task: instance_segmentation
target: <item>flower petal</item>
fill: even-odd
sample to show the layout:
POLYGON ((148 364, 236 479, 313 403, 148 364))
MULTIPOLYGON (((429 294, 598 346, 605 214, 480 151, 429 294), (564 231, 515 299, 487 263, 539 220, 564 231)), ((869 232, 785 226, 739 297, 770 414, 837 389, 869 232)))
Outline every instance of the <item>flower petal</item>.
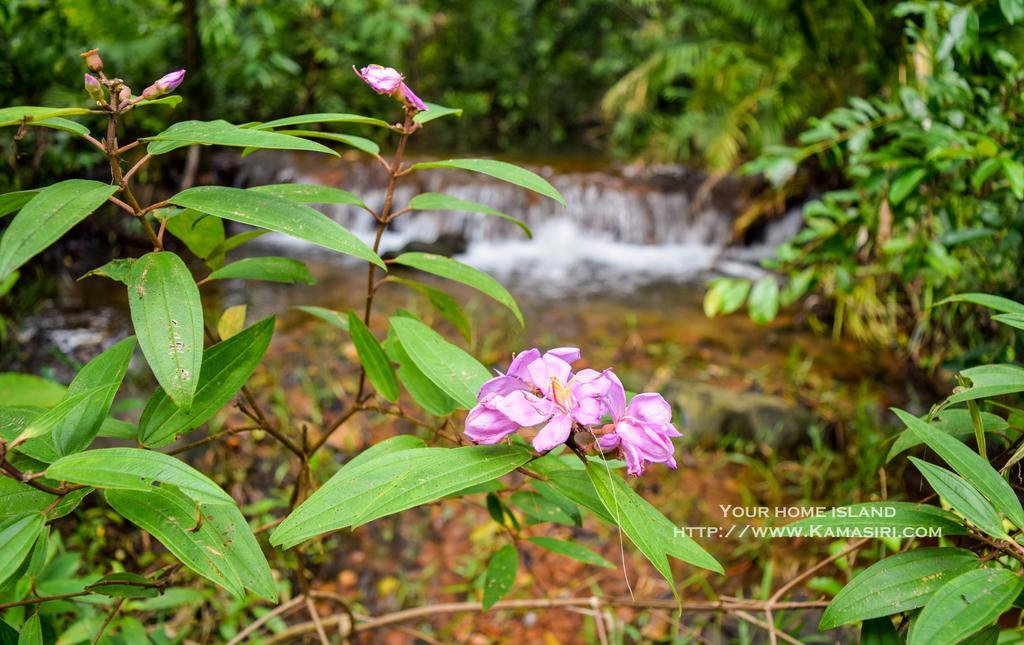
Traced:
POLYGON ((466 419, 464 432, 471 440, 478 444, 494 444, 500 441, 505 437, 519 429, 519 425, 500 412, 494 409, 487 404, 479 404, 470 411, 466 419))
POLYGON ((571 373, 571 366, 564 361, 552 355, 546 354, 539 359, 530 363, 526 368, 529 375, 529 381, 547 396, 552 390, 552 381, 563 384, 568 381, 571 373))
POLYGON ((399 86, 405 102, 411 105, 420 111, 425 111, 428 109, 425 103, 403 82, 399 86))
POLYGON ((560 414, 551 418, 549 422, 537 435, 533 441, 533 445, 536 450, 540 452, 546 452, 563 443, 568 439, 572 429, 572 421, 568 415, 560 414))
POLYGON ((526 385, 522 380, 511 376, 504 375, 495 377, 485 382, 481 387, 478 393, 477 398, 478 402, 495 395, 506 395, 516 391, 528 389, 526 385))
POLYGON ((517 391, 503 396, 494 396, 490 401, 490 405, 510 419, 524 427, 537 425, 549 419, 553 411, 553 405, 550 401, 538 397, 526 391, 517 391))
POLYGON ((598 424, 606 412, 606 407, 601 399, 594 397, 591 397, 578 400, 571 412, 572 417, 581 424, 586 426, 598 424))
POLYGON ((508 369, 507 374, 527 381, 529 376, 526 369, 529 364, 541 357, 539 350, 535 348, 531 348, 515 355, 508 369))
POLYGON ((574 347, 560 347, 548 350, 546 353, 562 360, 570 364, 574 363, 580 359, 581 353, 579 349, 574 347))
POLYGON ((357 75, 375 91, 381 94, 390 94, 398 90, 403 84, 403 76, 396 70, 389 67, 385 67, 375 64, 371 64, 361 69, 353 68, 357 75))
POLYGON ((604 396, 609 412, 614 420, 618 420, 626 414, 626 395, 624 387, 616 374, 610 370, 606 370, 604 374, 610 385, 604 396))
POLYGON ((645 423, 670 424, 672 416, 672 408, 660 394, 654 393, 642 393, 633 397, 629 404, 626 414, 645 423))
POLYGON ((598 445, 602 451, 612 450, 620 445, 620 438, 615 432, 603 435, 598 437, 598 445))
POLYGON ((639 476, 643 474, 645 467, 643 457, 636 448, 627 444, 623 443, 622 448, 623 455, 627 465, 627 471, 630 476, 639 476))

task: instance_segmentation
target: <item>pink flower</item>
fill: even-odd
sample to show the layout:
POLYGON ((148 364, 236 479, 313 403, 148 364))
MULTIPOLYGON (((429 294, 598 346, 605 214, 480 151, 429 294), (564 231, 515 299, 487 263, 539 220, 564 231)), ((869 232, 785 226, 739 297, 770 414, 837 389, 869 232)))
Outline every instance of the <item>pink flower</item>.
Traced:
POLYGON ((148 87, 142 92, 141 97, 148 100, 157 98, 177 88, 183 82, 186 72, 183 68, 165 75, 148 87))
POLYGON ((494 444, 521 428, 545 424, 533 440, 534 448, 543 453, 565 442, 570 436, 575 424, 592 425, 599 422, 605 410, 604 398, 612 382, 605 377, 605 373, 586 368, 573 375, 571 364, 581 357, 578 349, 566 347, 551 350, 542 355, 536 348, 518 354, 510 365, 507 373, 488 380, 478 392, 478 403, 467 416, 465 434, 477 444, 494 444))
POLYGON ((359 70, 353 65, 354 72, 375 91, 380 94, 391 96, 420 111, 428 110, 426 104, 405 84, 403 75, 394 68, 371 64, 359 70))
POLYGON ((613 432, 599 436, 598 443, 602 450, 619 449, 625 458, 630 475, 638 476, 643 473, 647 462, 665 464, 674 470, 677 466, 673 455, 674 447, 670 439, 681 435, 672 424, 672 408, 662 396, 656 393, 646 393, 635 395, 627 406, 625 390, 619 380, 612 372, 605 372, 612 384, 605 395, 605 401, 613 420, 613 432))

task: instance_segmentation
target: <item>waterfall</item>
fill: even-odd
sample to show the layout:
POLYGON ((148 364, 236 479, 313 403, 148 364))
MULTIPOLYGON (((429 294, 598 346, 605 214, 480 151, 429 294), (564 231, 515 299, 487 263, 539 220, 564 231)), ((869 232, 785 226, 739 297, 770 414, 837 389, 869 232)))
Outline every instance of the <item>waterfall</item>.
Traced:
MULTIPOLYGON (((718 184, 706 199, 696 201, 706 175, 680 166, 665 165, 649 167, 588 164, 526 164, 549 181, 565 196, 567 207, 521 188, 475 173, 453 170, 418 171, 402 178, 393 201, 399 208, 415 195, 427 191, 443 193, 494 208, 524 221, 535 233, 531 241, 520 228, 499 218, 473 213, 429 211, 407 213, 392 223, 383 239, 381 252, 397 252, 411 242, 428 243, 443 239, 458 259, 504 278, 536 284, 541 289, 563 290, 566 284, 597 290, 614 286, 632 288, 649 281, 689 281, 714 271, 757 276, 756 262, 794 234, 800 225, 799 212, 792 212, 765 227, 761 242, 743 247, 729 247, 734 216, 741 208, 742 181, 730 178, 718 184)), ((376 210, 383 204, 386 176, 376 163, 294 155, 280 165, 260 163, 241 173, 239 182, 245 185, 288 182, 326 184, 350 190, 376 210)), ((361 208, 333 204, 317 208, 365 240, 371 240, 375 223, 361 208)), ((278 236, 267 236, 272 244, 287 243, 278 236)))

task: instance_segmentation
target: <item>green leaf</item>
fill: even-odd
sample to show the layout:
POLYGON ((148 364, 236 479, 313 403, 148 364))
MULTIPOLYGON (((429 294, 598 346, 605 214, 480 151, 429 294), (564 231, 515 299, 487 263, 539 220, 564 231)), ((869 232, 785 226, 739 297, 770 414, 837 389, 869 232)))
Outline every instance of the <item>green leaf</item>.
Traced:
MULTIPOLYGON (((961 440, 972 436, 974 432, 972 419, 969 411, 965 409, 947 409, 939 412, 934 426, 942 431, 961 440)), ((902 452, 922 443, 912 431, 906 429, 894 441, 886 458, 887 463, 902 452)), ((1007 421, 992 413, 982 412, 980 416, 984 432, 1001 432, 1008 427, 1007 421)))
POLYGON ((945 500, 951 507, 984 532, 997 539, 1010 539, 1002 527, 1001 519, 992 506, 981 494, 963 478, 943 468, 910 456, 911 461, 941 498, 945 500))
POLYGON ((45 519, 41 513, 31 513, 0 520, 0 585, 7 581, 17 570, 29 552, 38 535, 44 527, 45 519))
POLYGON ((84 136, 90 133, 88 128, 76 122, 60 117, 52 117, 47 119, 32 121, 31 125, 49 128, 73 133, 79 136, 84 136))
POLYGON ((112 260, 105 264, 82 275, 78 280, 93 276, 99 276, 108 278, 127 285, 130 278, 131 269, 135 261, 135 258, 123 258, 112 260))
POLYGON ((556 487, 549 482, 543 481, 535 480, 530 483, 534 490, 549 502, 554 504, 570 517, 574 525, 581 526, 583 519, 579 507, 570 499, 558 491, 556 487))
POLYGON ((268 257, 256 257, 246 258, 227 265, 213 272, 208 276, 206 280, 231 279, 257 280, 293 284, 303 284, 312 285, 317 283, 304 263, 288 258, 270 256, 268 257))
POLYGON ((553 522, 567 526, 577 526, 576 519, 555 503, 536 492, 519 490, 513 493, 509 500, 523 511, 532 521, 531 523, 553 522))
POLYGON ((183 97, 175 94, 176 95, 170 95, 155 99, 144 99, 134 103, 135 107, 156 106, 167 106, 174 108, 182 102, 183 97))
POLYGON ((188 269, 178 256, 169 252, 151 252, 138 259, 132 267, 127 291, 132 320, 143 353, 160 385, 177 405, 187 410, 191 407, 201 367, 203 347, 203 314, 199 291, 188 269))
POLYGON ((266 230, 252 230, 234 235, 226 239, 223 245, 214 250, 215 257, 224 255, 252 240, 260 237, 270 232, 266 230))
POLYGON ((404 450, 427 447, 425 443, 421 438, 411 435, 397 435, 383 440, 360 452, 345 464, 345 468, 353 468, 359 465, 389 454, 395 453, 404 450))
POLYGON ((277 602, 278 598, 276 584, 271 570, 264 554, 249 525, 236 505, 232 504, 201 505, 205 525, 210 527, 212 532, 217 538, 216 548, 223 554, 242 582, 243 586, 271 602, 277 602))
MULTIPOLYGON (((35 416, 31 421, 11 444, 11 448, 30 440, 48 435, 57 428, 62 426, 65 420, 80 413, 80 410, 100 404, 100 400, 106 396, 107 388, 102 386, 84 389, 72 395, 66 395, 64 399, 56 405, 35 416)), ((53 458, 58 456, 52 442, 52 437, 47 436, 47 453, 52 453, 53 458)))
POLYGON ((918 167, 910 170, 903 173, 893 180, 889 190, 889 200, 892 206, 896 206, 909 196, 917 187, 928 174, 927 168, 918 167))
POLYGON ((1024 330, 1024 314, 998 314, 991 317, 995 321, 1017 329, 1024 330))
POLYGON ((703 299, 703 309, 706 316, 712 318, 719 314, 731 314, 738 310, 746 298, 750 290, 750 282, 742 279, 719 278, 712 281, 703 299))
POLYGON ((424 295, 435 310, 453 325, 468 343, 472 338, 472 330, 470 321, 457 301, 445 292, 417 281, 400 278, 393 276, 389 276, 386 281, 407 286, 424 295))
POLYGON ((171 443, 178 434, 200 426, 231 400, 252 375, 269 345, 274 329, 275 317, 268 317, 233 336, 205 350, 196 393, 191 409, 186 411, 174 404, 162 389, 158 389, 146 404, 139 423, 139 440, 146 447, 160 447, 171 443))
POLYGON ((35 189, 7 193, 0 195, 0 217, 7 215, 18 210, 23 206, 34 198, 41 190, 35 189))
POLYGON ((548 483, 560 493, 573 502, 591 511, 595 516, 612 525, 616 525, 615 518, 609 513, 586 472, 569 468, 555 454, 549 453, 549 455, 533 462, 531 468, 548 477, 548 483))
POLYGON ((452 159, 443 161, 421 162, 412 165, 411 170, 433 169, 442 168, 459 169, 481 173, 509 183, 523 187, 552 199, 565 206, 566 202, 561 194, 547 181, 535 173, 512 164, 500 161, 488 159, 452 159))
POLYGON ((342 204, 353 205, 365 208, 364 201, 354 194, 346 190, 317 184, 287 183, 289 184, 272 184, 252 187, 247 190, 271 195, 297 203, 336 204, 342 204))
POLYGON ((548 550, 574 559, 583 563, 610 569, 614 569, 615 565, 610 562, 600 555, 581 545, 571 542, 548 537, 529 537, 528 541, 548 550))
POLYGON ((463 108, 452 108, 426 102, 427 110, 419 112, 413 116, 413 123, 424 124, 439 118, 453 115, 457 117, 461 117, 463 113, 463 108))
POLYGON ((934 592, 959 575, 978 568, 980 564, 978 555, 966 549, 942 547, 938 548, 920 548, 897 554, 875 563, 854 577, 833 599, 822 616, 819 628, 825 630, 859 621, 886 616, 916 609, 925 605, 934 592))
POLYGON ((1019 303, 1007 298, 983 293, 963 293, 948 297, 936 304, 936 306, 951 303, 966 302, 980 305, 993 310, 1003 313, 1024 314, 1024 304, 1019 303))
POLYGON ((511 446, 470 446, 459 448, 416 448, 392 452, 343 467, 290 515, 271 535, 271 544, 288 548, 321 534, 350 526, 354 527, 388 515, 431 502, 468 487, 498 478, 529 461, 531 456, 527 450, 511 446))
POLYGON ((671 556, 693 565, 719 573, 725 573, 720 564, 693 540, 684 534, 678 534, 677 527, 648 502, 640 496, 617 475, 600 462, 592 460, 586 465, 586 472, 607 512, 630 540, 669 583, 675 594, 678 594, 667 556, 671 556))
POLYGON ((447 257, 430 253, 414 252, 406 252, 393 259, 394 263, 410 267, 457 282, 467 285, 487 295, 502 304, 513 313, 521 325, 526 325, 523 316, 515 300, 507 290, 496 280, 482 271, 447 257))
POLYGON ((136 448, 101 448, 62 457, 48 467, 47 476, 55 480, 87 485, 98 488, 150 492, 166 484, 173 485, 197 503, 218 504, 234 504, 233 499, 210 479, 181 460, 167 454, 136 448))
POLYGON ((225 228, 222 220, 191 209, 185 209, 165 218, 167 229, 170 233, 183 242, 195 256, 205 261, 209 261, 217 256, 225 241, 225 228))
POLYGON ((17 645, 44 645, 41 623, 40 614, 37 611, 27 618, 22 627, 17 641, 17 645))
POLYGON ((112 417, 108 417, 102 422, 97 436, 105 437, 135 440, 138 435, 138 429, 136 425, 112 417))
POLYGON ((832 509, 827 513, 805 518, 787 525, 787 536, 798 537, 838 537, 839 532, 831 529, 840 529, 844 535, 862 535, 866 537, 878 534, 878 529, 891 529, 898 530, 924 528, 939 529, 943 535, 962 535, 968 532, 955 515, 935 506, 905 502, 886 501, 861 503, 832 509))
POLYGON ((29 374, 15 373, 0 373, 0 406, 27 406, 50 407, 60 402, 66 392, 66 387, 60 383, 29 374))
MULTIPOLYGON (((55 499, 53 495, 40 491, 6 476, 0 479, 0 518, 23 515, 30 512, 36 512, 40 514, 52 505, 55 499)), ((92 492, 92 488, 84 488, 69 492, 46 515, 49 520, 60 518, 74 510, 85 496, 92 492)))
POLYGON ((17 107, 0 108, 0 127, 19 125, 26 122, 31 123, 50 118, 89 114, 91 110, 80 108, 59 108, 32 106, 15 106, 17 107))
POLYGON ((361 240, 325 215, 303 204, 298 204, 274 195, 264 194, 257 191, 215 186, 205 186, 187 189, 170 198, 172 203, 226 219, 282 233, 345 254, 351 255, 386 268, 382 260, 361 240))
POLYGON ((766 276, 755 283, 750 291, 748 302, 748 310, 751 320, 760 325, 766 324, 772 321, 778 313, 779 305, 779 289, 775 278, 771 276, 766 276))
POLYGON ((75 225, 87 217, 116 192, 116 187, 96 181, 77 179, 70 179, 53 184, 39 191, 10 222, 0 242, 0 281, 52 244, 75 225))
POLYGON ((408 207, 414 210, 439 210, 463 212, 472 212, 496 216, 514 224, 524 231, 528 238, 532 239, 533 235, 532 231, 523 221, 502 212, 474 202, 461 199, 440 193, 429 192, 417 195, 409 201, 408 207))
POLYGON ((999 4, 1001 11, 1009 24, 1013 25, 1017 22, 1024 20, 1024 0, 999 0, 999 4))
POLYGON ((380 151, 379 145, 370 139, 353 135, 341 134, 328 132, 307 130, 276 130, 276 133, 311 138, 317 138, 326 140, 339 142, 357 149, 371 155, 378 155, 380 151))
MULTIPOLYGON (((1002 631, 998 623, 981 630, 971 636, 960 641, 957 645, 997 645, 1002 631)), ((1012 636, 1020 637, 1020 630, 1019 628, 1010 632, 1012 636)))
POLYGON ((995 620, 1008 609, 1024 587, 1024 579, 1007 569, 977 569, 959 575, 933 594, 912 624, 907 641, 908 645, 929 645, 935 643, 954 643, 974 633, 995 620))
POLYGON ((130 572, 118 572, 103 577, 86 587, 86 590, 113 597, 126 598, 150 598, 160 595, 160 590, 152 585, 150 580, 140 575, 130 572))
POLYGON ((52 431, 53 443, 58 456, 70 454, 86 448, 96 436, 107 417, 111 405, 124 377, 136 346, 136 337, 128 337, 115 344, 85 365, 75 377, 68 388, 66 398, 88 391, 94 392, 71 411, 52 431))
POLYGON ((18 632, 6 622, 0 618, 0 645, 17 645, 17 643, 19 636, 18 632))
POLYGON ((1003 169, 1003 173, 1014 196, 1018 200, 1024 199, 1024 164, 1008 157, 1000 157, 1000 161, 1003 169))
POLYGON ((957 440, 904 411, 897 409, 892 409, 895 413, 908 428, 922 441, 935 452, 958 474, 963 477, 981 492, 986 498, 1018 528, 1024 527, 1024 510, 1009 484, 979 455, 957 440))
POLYGON ((393 328, 389 328, 388 336, 382 345, 385 352, 392 361, 397 364, 397 377, 413 399, 425 410, 435 416, 446 416, 456 411, 457 405, 453 399, 435 385, 416 365, 405 350, 395 333, 393 328))
POLYGON ((490 375, 487 369, 462 349, 450 343, 429 327, 417 320, 401 316, 392 316, 390 323, 403 347, 416 366, 425 375, 439 388, 454 399, 462 408, 471 409, 476 403, 476 395, 483 383, 489 379, 490 375))
POLYGON ((1011 364, 995 364, 991 365, 982 365, 964 370, 959 373, 971 381, 971 386, 946 398, 949 404, 1015 393, 1024 392, 1024 368, 1011 364))
POLYGON ((172 487, 156 487, 148 491, 110 489, 105 494, 107 501, 116 512, 152 535, 188 568, 225 589, 238 598, 244 597, 244 586, 238 574, 228 561, 225 548, 210 522, 205 520, 206 509, 172 487))
POLYGON ((515 547, 511 545, 507 545, 498 550, 491 558, 485 573, 482 608, 486 612, 511 589, 514 583, 519 561, 518 553, 515 547))
POLYGON ((351 310, 348 314, 348 328, 357 351, 358 356, 368 378, 376 391, 386 399, 393 402, 397 401, 399 394, 399 387, 393 366, 377 340, 362 320, 351 310))
POLYGON ((155 598, 132 602, 131 608, 138 611, 164 611, 177 608, 186 605, 195 605, 203 602, 208 599, 205 594, 194 588, 174 587, 165 590, 163 594, 155 598))
POLYGON ((317 306, 295 306, 292 308, 297 309, 321 319, 330 324, 340 328, 347 332, 348 330, 348 322, 347 315, 344 315, 340 312, 317 306))
POLYGON ((326 146, 301 138, 237 126, 222 120, 208 121, 197 121, 191 120, 176 123, 158 135, 141 139, 150 142, 147 148, 149 154, 157 155, 166 153, 181 147, 197 144, 202 145, 216 145, 263 149, 297 150, 326 153, 335 156, 339 155, 326 146))
POLYGON ((264 123, 253 125, 252 130, 265 130, 296 125, 303 125, 313 123, 351 123, 372 125, 389 128, 391 124, 379 119, 346 113, 316 113, 282 118, 264 123))

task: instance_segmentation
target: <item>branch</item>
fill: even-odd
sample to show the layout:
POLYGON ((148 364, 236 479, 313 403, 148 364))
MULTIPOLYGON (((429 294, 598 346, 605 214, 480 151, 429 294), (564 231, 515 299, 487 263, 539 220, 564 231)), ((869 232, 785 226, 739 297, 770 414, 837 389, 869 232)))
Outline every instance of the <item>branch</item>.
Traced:
POLYGON ((138 172, 141 168, 146 163, 152 158, 151 154, 147 153, 136 162, 126 174, 122 177, 121 184, 122 187, 126 187, 132 176, 138 172))
POLYGON ((112 609, 108 614, 91 643, 91 645, 96 645, 102 637, 106 629, 120 611, 126 601, 126 597, 120 597, 112 609))
MULTIPOLYGON (((559 598, 508 600, 499 601, 492 606, 493 610, 518 610, 573 608, 593 610, 599 607, 626 607, 673 610, 679 609, 679 605, 673 600, 635 600, 628 598, 579 597, 575 598, 559 598)), ((682 606, 683 611, 700 612, 752 612, 763 611, 767 608, 778 610, 810 610, 825 608, 830 601, 804 601, 788 602, 724 600, 720 601, 683 601, 682 606)), ((482 611, 482 604, 478 602, 461 602, 457 603, 446 603, 397 611, 374 618, 364 619, 357 627, 360 632, 377 629, 420 618, 444 614, 482 611)), ((273 643, 293 642, 301 635, 312 633, 316 630, 316 625, 311 621, 295 625, 275 635, 265 642, 269 645, 273 643)), ((347 614, 336 614, 319 620, 322 627, 336 627, 348 620, 347 614)), ((755 619, 754 622, 764 624, 755 619)))

